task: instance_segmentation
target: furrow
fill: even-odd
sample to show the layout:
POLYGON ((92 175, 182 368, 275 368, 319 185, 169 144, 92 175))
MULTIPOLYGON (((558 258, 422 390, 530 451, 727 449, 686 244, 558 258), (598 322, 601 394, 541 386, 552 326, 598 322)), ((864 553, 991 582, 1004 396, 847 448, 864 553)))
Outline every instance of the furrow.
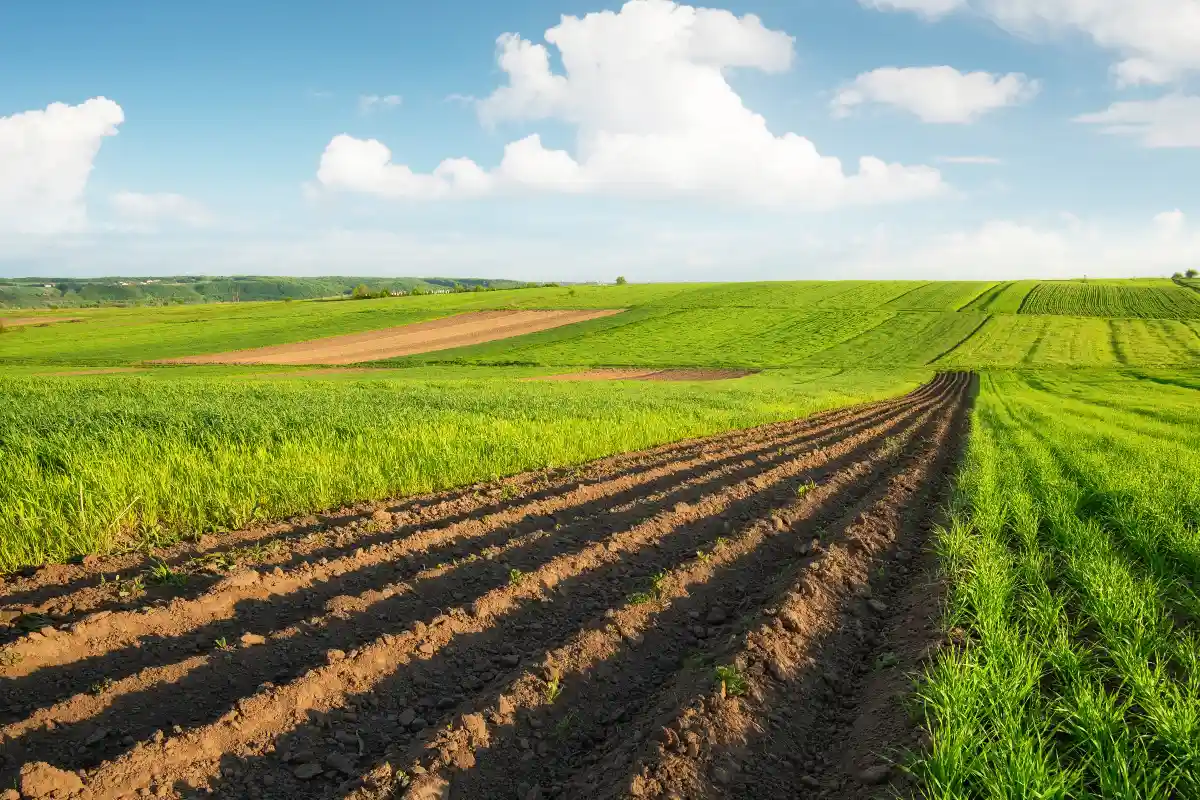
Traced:
MULTIPOLYGON (((562 594, 587 593, 598 571, 617 568, 623 560, 636 560, 647 547, 659 546, 704 520, 721 515, 742 500, 802 475, 819 472, 818 465, 830 463, 856 445, 850 443, 834 448, 824 448, 703 494, 696 503, 680 503, 624 530, 604 531, 601 539, 572 552, 537 562, 535 568, 519 573, 519 579, 481 594, 468 608, 457 607, 432 619, 430 624, 419 621, 398 636, 387 632, 345 657, 315 668, 284 686, 269 686, 245 698, 217 721, 159 741, 142 742, 114 761, 106 762, 89 775, 88 785, 97 796, 115 796, 170 779, 200 786, 218 777, 222 760, 257 757, 273 738, 289 732, 314 715, 345 707, 348 694, 367 695, 378 692, 381 683, 404 671, 414 682, 438 660, 450 658, 509 619, 535 614, 548 603, 565 602, 562 594)), ((879 435, 878 430, 858 434, 858 443, 879 435)), ((879 426, 885 430, 897 422, 886 421, 879 426)), ((925 412, 908 410, 903 417, 925 412)), ((417 583, 413 590, 422 600, 417 583)))
MULTIPOLYGON (((643 743, 656 726, 635 724, 652 696, 678 697, 679 687, 659 682, 681 669, 688 674, 690 662, 741 626, 740 614, 729 605, 752 600, 772 571, 791 563, 821 564, 837 552, 834 520, 844 513, 841 503, 874 494, 882 476, 904 457, 902 447, 921 435, 942 410, 927 410, 898 435, 877 442, 874 450, 801 498, 772 503, 734 537, 672 571, 662 581, 662 596, 649 603, 632 602, 606 613, 567 644, 547 654, 535 671, 524 675, 491 700, 487 712, 462 715, 426 748, 434 752, 415 764, 404 761, 407 774, 424 772, 413 791, 434 788, 451 778, 453 796, 521 796, 521 783, 557 794, 573 789, 589 795, 597 788, 590 780, 572 780, 572 771, 595 776, 614 772, 613 751, 643 743), (809 552, 811 536, 823 532, 823 545, 809 552), (603 766, 592 762, 603 753, 610 757, 603 766), (780 519, 787 519, 786 530, 778 531, 780 519)), ((380 796, 378 789, 364 788, 362 797, 380 796)))

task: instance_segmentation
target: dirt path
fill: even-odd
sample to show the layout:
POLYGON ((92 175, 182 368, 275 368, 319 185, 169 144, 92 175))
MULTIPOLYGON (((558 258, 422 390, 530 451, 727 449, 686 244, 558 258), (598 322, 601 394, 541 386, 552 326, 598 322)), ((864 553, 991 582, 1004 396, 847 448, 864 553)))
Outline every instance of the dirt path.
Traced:
POLYGON ((532 333, 621 313, 617 310, 504 310, 459 313, 448 317, 384 329, 251 349, 165 360, 158 363, 192 364, 242 364, 341 365, 365 362, 467 346, 532 333))
POLYGON ((32 633, 13 628, 0 657, 0 787, 20 780, 22 764, 45 762, 76 775, 56 777, 91 797, 196 796, 210 790, 227 797, 457 797, 470 798, 787 796, 812 781, 835 796, 857 797, 865 761, 912 738, 907 723, 897 729, 884 697, 923 638, 905 636, 907 616, 932 621, 929 590, 912 581, 927 522, 938 501, 965 423, 971 379, 945 375, 903 399, 661 448, 382 507, 241 532, 160 554, 182 578, 127 597, 99 576, 146 567, 132 556, 42 570, 5 583, 0 604, 26 613, 17 622, 32 633), (715 666, 737 665, 749 692, 721 699, 715 692, 715 666), (878 649, 894 646, 905 638, 900 666, 863 671, 878 649), (822 749, 856 731, 845 752, 822 749), (837 673, 836 693, 819 676, 837 673))

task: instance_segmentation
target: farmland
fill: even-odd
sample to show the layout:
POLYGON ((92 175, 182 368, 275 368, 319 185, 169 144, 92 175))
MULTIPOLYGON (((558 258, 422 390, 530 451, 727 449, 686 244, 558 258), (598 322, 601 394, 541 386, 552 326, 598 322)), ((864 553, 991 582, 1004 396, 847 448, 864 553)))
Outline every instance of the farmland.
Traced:
POLYGON ((1200 487, 1200 399, 1195 375, 992 373, 985 377, 951 521, 939 544, 952 588, 948 624, 972 639, 937 662, 920 694, 934 734, 929 757, 919 765, 932 797, 1018 796, 1188 797, 1200 795, 1200 755, 1195 734, 1200 721, 1200 643, 1194 627, 1198 607, 1192 587, 1198 576, 1200 487))
POLYGON ((1043 282, 1034 287, 1021 309, 1022 313, 1035 314, 1058 314, 1078 316, 1162 318, 1177 319, 1200 319, 1200 293, 1192 292, 1169 281, 1160 284, 1140 283, 1123 284, 1108 282, 1069 283, 1065 282, 1043 282))
POLYGON ((361 300, 19 312, 0 339, 0 784, 21 785, 35 761, 69 771, 96 796, 409 797, 795 797, 799 785, 821 797, 1188 797, 1200 795, 1200 642, 1195 631, 1200 499, 1200 292, 1166 280, 1129 281, 832 281, 548 287, 361 300), (505 320, 553 319, 566 324, 503 327, 505 320))

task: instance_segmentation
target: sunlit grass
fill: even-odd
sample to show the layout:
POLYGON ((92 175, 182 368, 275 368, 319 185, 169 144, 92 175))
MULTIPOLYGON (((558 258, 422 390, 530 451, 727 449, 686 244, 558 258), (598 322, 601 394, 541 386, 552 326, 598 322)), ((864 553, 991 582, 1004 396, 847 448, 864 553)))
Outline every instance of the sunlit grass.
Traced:
POLYGON ((460 380, 406 379, 250 379, 246 371, 230 371, 226 377, 197 377, 198 373, 67 377, 0 376, 0 570, 54 560, 334 507, 350 502, 422 493, 542 467, 563 465, 697 435, 803 416, 820 410, 904 393, 931 376, 922 370, 858 373, 787 371, 716 383, 620 382, 578 383, 525 381, 502 370, 462 369, 460 380))
POLYGON ((1200 796, 1200 644, 1196 629, 1197 513, 1200 509, 1200 393, 1190 388, 1115 374, 986 374, 950 524, 940 534, 940 549, 952 589, 947 626, 966 629, 968 646, 944 652, 920 688, 921 703, 933 733, 932 748, 914 765, 929 797, 1088 797, 1159 798, 1200 796))

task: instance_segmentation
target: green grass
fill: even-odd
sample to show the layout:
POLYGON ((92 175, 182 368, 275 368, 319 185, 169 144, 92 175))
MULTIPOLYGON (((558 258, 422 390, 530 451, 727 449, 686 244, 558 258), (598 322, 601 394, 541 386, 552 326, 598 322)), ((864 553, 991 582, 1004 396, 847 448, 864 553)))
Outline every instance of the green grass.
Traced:
POLYGON ((227 370, 222 377, 205 377, 201 370, 156 370, 153 374, 74 377, 0 376, 0 570, 147 543, 168 541, 177 536, 338 506, 353 501, 410 495, 553 465, 563 465, 697 435, 803 416, 820 410, 904 393, 931 376, 929 370, 899 370, 852 373, 833 370, 789 370, 720 383, 613 382, 581 384, 519 381, 528 371, 466 369, 466 378, 433 380, 437 370, 414 371, 408 379, 250 379, 248 370, 227 370))
POLYGON ((998 284, 981 294, 961 310, 993 313, 1018 313, 1030 292, 1037 285, 1038 281, 1011 281, 998 284))
POLYGON ((623 324, 593 325, 586 336, 564 329, 540 338, 522 337, 505 345, 483 346, 471 352, 448 353, 443 357, 485 361, 500 358, 520 363, 551 365, 605 366, 725 366, 766 367, 795 365, 821 349, 853 337, 887 319, 891 313, 880 310, 865 310, 852 315, 832 310, 787 313, 771 309, 744 308, 739 310, 696 308, 628 320, 623 324))
POLYGON ((1158 282, 1045 282, 1039 284, 1031 291, 1021 313, 1036 314, 1060 314, 1076 316, 1123 317, 1179 319, 1200 319, 1200 294, 1166 281, 1158 282))
POLYGON ((1200 373, 992 373, 985 375, 950 523, 940 534, 941 554, 951 585, 947 624, 966 631, 966 647, 945 651, 920 688, 921 705, 932 733, 932 748, 913 765, 929 798, 1164 798, 1200 796, 1200 641, 1195 628, 1200 609, 1195 587, 1200 577, 1200 373))
POLYGON ((1036 316, 1022 315, 993 315, 974 335, 935 363, 943 368, 1049 367, 1184 366, 1197 363, 1200 347, 1197 322, 1132 319, 1107 319, 1095 317, 1036 316))
POLYGON ((986 315, 973 313, 930 313, 909 312, 898 314, 856 337, 819 352, 808 358, 805 363, 816 365, 841 366, 859 366, 893 364, 921 365, 933 362, 971 336, 987 319, 986 315))
POLYGON ((961 282, 947 281, 930 283, 890 301, 887 306, 898 310, 917 311, 959 311, 997 285, 990 282, 965 281, 961 282))

